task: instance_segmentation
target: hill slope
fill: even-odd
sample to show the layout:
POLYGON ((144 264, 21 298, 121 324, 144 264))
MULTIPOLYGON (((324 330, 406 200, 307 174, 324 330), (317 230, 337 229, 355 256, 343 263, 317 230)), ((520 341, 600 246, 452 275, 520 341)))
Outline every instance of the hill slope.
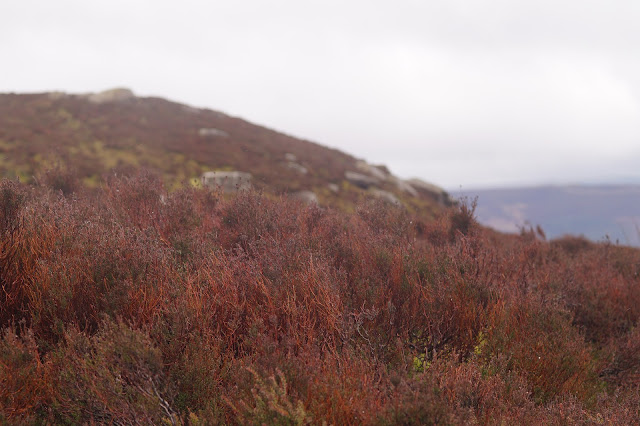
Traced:
POLYGON ((345 153, 280 133, 216 111, 195 108, 159 98, 140 98, 127 89, 114 89, 99 94, 75 95, 59 93, 27 94, 0 94, 0 174, 27 181, 58 164, 72 168, 85 184, 95 186, 104 174, 113 170, 124 172, 140 166, 160 171, 169 187, 175 188, 212 170, 235 170, 251 173, 253 186, 269 193, 294 193, 298 191, 313 191, 321 203, 349 208, 365 196, 375 196, 401 203, 410 208, 436 212, 439 204, 448 200, 444 192, 419 183, 410 184, 391 175, 385 167, 373 167, 345 153))

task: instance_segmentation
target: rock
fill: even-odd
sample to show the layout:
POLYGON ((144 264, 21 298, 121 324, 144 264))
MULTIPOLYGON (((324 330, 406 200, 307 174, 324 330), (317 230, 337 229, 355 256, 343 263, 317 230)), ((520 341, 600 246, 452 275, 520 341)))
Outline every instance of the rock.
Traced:
POLYGON ((451 200, 450 200, 449 195, 445 190, 438 186, 424 181, 420 179, 415 178, 407 181, 412 187, 421 191, 426 192, 430 194, 440 203, 446 205, 450 204, 451 200))
POLYGON ((97 103, 120 102, 128 100, 135 98, 134 93, 130 89, 124 88, 113 88, 115 89, 106 90, 102 92, 89 94, 87 98, 90 102, 97 103))
POLYGON ((366 189, 379 183, 379 179, 359 173, 350 171, 345 171, 345 178, 350 182, 357 186, 362 187, 360 188, 366 189))
POLYGON ((417 178, 413 178, 406 181, 413 186, 413 187, 424 191, 431 192, 435 194, 444 194, 447 192, 439 186, 429 183, 417 178))
POLYGON ((252 174, 238 171, 210 171, 204 173, 201 178, 202 185, 211 188, 221 188, 226 193, 231 193, 243 190, 247 190, 251 188, 251 182, 252 174))
POLYGON ((308 173, 308 169, 305 167, 299 164, 292 161, 291 161, 287 163, 288 168, 295 170, 301 174, 306 174, 308 173))
POLYGON ((340 189, 340 188, 337 184, 333 183, 329 183, 327 186, 331 192, 338 193, 340 189))
POLYGON ((383 181, 387 179, 389 175, 386 171, 382 170, 382 168, 375 166, 369 164, 364 161, 356 161, 356 168, 361 172, 367 174, 374 177, 379 180, 383 181))
POLYGON ((418 193, 415 188, 408 183, 408 182, 401 179, 395 176, 389 176, 388 181, 396 185, 397 188, 401 191, 408 193, 413 196, 416 197, 418 196, 418 193))
POLYGON ((391 204, 397 205, 399 206, 401 205, 401 201, 392 193, 388 191, 383 190, 376 188, 371 188, 369 191, 372 195, 378 198, 391 204))
POLYGON ((292 197, 302 201, 306 203, 307 204, 319 204, 319 201, 317 195, 312 191, 306 190, 302 190, 304 191, 299 191, 292 194, 291 195, 292 197))
POLYGON ((418 192, 407 182, 401 179, 398 179, 396 183, 398 189, 404 192, 406 192, 415 197, 419 196, 418 195, 418 192))
POLYGON ((285 155, 285 159, 290 162, 296 162, 297 160, 297 158, 295 154, 290 153, 286 153, 285 155))
POLYGON ((218 129, 212 128, 200 128, 198 132, 201 137, 222 137, 226 138, 230 135, 226 132, 218 129))

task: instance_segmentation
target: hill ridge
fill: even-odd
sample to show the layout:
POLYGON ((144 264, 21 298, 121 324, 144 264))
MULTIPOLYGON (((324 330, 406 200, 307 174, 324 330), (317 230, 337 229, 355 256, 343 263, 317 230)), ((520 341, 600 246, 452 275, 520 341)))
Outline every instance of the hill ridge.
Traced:
POLYGON ((133 168, 146 167, 160 172, 170 187, 175 188, 188 181, 198 181, 205 171, 236 171, 251 173, 252 183, 257 189, 278 194, 313 191, 321 204, 350 208, 360 199, 368 197, 380 198, 415 210, 424 209, 434 212, 450 201, 445 191, 435 186, 415 184, 396 177, 384 166, 375 166, 337 149, 299 138, 208 108, 199 108, 158 97, 138 97, 130 89, 116 88, 97 93, 72 94, 61 92, 50 92, 26 94, 0 94, 0 173, 6 177, 17 176, 26 181, 57 164, 72 167, 87 186, 96 185, 103 174, 114 170, 125 171, 133 168))

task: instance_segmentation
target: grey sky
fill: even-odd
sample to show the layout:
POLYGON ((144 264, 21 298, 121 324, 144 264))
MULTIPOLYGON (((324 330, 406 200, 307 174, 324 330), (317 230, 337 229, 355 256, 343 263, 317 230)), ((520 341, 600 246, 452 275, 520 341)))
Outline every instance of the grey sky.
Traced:
POLYGON ((321 0, 150 1, 136 0, 4 0, 0 5, 0 92, 25 92, 60 90, 72 92, 96 91, 126 85, 140 95, 155 95, 236 115, 264 125, 346 151, 371 162, 387 164, 394 173, 403 177, 417 176, 448 188, 545 183, 640 182, 640 2, 629 0, 523 0, 419 0, 321 0))

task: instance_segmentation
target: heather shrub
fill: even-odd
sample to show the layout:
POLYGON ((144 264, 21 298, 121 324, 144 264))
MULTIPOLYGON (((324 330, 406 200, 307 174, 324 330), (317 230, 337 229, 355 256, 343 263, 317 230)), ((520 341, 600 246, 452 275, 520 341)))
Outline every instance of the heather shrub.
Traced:
POLYGON ((518 301, 514 300, 495 313, 485 339, 478 351, 488 357, 502 356, 504 371, 514 370, 526 378, 534 398, 539 403, 546 403, 563 394, 575 396, 582 399, 593 397, 598 390, 596 364, 587 346, 577 331, 571 327, 571 316, 559 307, 549 306, 548 301, 538 301, 531 297, 518 301))
POLYGON ((166 422, 173 423, 178 418, 171 404, 173 394, 163 370, 161 353, 145 333, 132 329, 124 323, 106 320, 97 334, 89 337, 82 333, 72 330, 66 331, 64 343, 52 357, 59 371, 55 384, 57 392, 53 406, 53 415, 56 421, 67 423, 84 423, 88 422, 109 423, 113 422, 159 424, 166 422))
POLYGON ((52 168, 44 171, 36 180, 42 185, 49 188, 55 192, 59 192, 66 196, 73 194, 82 190, 82 186, 78 177, 77 173, 73 170, 62 168, 64 167, 59 164, 52 168))
POLYGON ((415 424, 483 423, 488 424, 632 423, 638 412, 639 333, 638 250, 565 240, 547 242, 531 230, 516 236, 499 235, 476 224, 473 205, 463 204, 442 213, 434 220, 380 202, 363 202, 351 214, 249 192, 227 197, 215 191, 191 189, 166 192, 159 177, 145 171, 124 176, 110 176, 103 189, 66 196, 51 185, 28 186, 5 180, 0 185, 0 326, 6 330, 0 338, 0 419, 10 423, 121 423, 230 424, 240 423, 415 424))
POLYGON ((477 199, 472 200, 470 204, 467 199, 463 199, 454 210, 450 217, 450 222, 449 233, 450 239, 454 239, 459 234, 466 235, 475 229, 478 225, 475 219, 475 210, 477 206, 477 199))
POLYGON ((18 182, 3 179, 0 185, 0 229, 4 235, 15 231, 19 225, 20 211, 26 201, 28 192, 25 187, 18 182))
POLYGON ((394 392, 394 402, 382 418, 385 424, 512 424, 525 424, 540 420, 538 411, 531 396, 524 379, 512 372, 502 375, 494 373, 491 366, 499 360, 493 360, 487 365, 480 364, 475 361, 459 362, 451 358, 436 358, 430 362, 428 368, 409 378, 396 380, 394 392))
POLYGON ((150 227, 157 227, 159 224, 163 202, 166 196, 163 184, 159 175, 144 169, 130 176, 109 176, 105 189, 106 200, 110 201, 109 205, 119 217, 120 220, 126 224, 130 223, 136 227, 143 229, 150 227))
POLYGON ((246 251, 250 242, 254 242, 267 237, 283 236, 293 231, 297 222, 297 211, 295 207, 297 203, 272 200, 258 193, 245 191, 241 191, 236 197, 229 201, 221 213, 222 228, 220 237, 223 247, 228 248, 238 247, 246 251))
POLYGON ((555 240, 551 242, 552 247, 557 247, 570 256, 574 256, 580 253, 593 248, 593 243, 589 242, 586 238, 582 237, 569 236, 565 236, 555 240))
POLYGON ((164 289, 162 284, 171 278, 170 257, 166 249, 156 237, 137 228, 124 226, 121 222, 105 220, 94 211, 85 217, 83 221, 60 231, 59 240, 64 241, 63 246, 58 245, 50 258, 41 260, 33 274, 33 287, 37 294, 38 303, 31 306, 31 314, 34 319, 34 326, 55 334, 60 334, 54 328, 57 321, 71 322, 91 331, 96 330, 101 315, 119 316, 134 322, 149 322, 161 312, 164 289))
POLYGON ((227 408, 222 399, 224 385, 229 382, 229 359, 225 360, 225 355, 220 343, 210 337, 193 334, 185 345, 182 354, 169 367, 169 376, 175 387, 175 408, 182 413, 192 412, 211 423, 222 421, 227 408))
POLYGON ((28 318, 30 301, 37 297, 31 285, 33 272, 37 269, 39 261, 48 256, 54 244, 55 226, 49 219, 39 204, 35 202, 34 194, 17 184, 4 181, 1 191, 2 195, 3 230, 0 245, 0 281, 2 288, 0 295, 0 326, 5 327, 14 322, 28 318))
POLYGON ((372 359, 363 355, 362 347, 349 350, 345 350, 338 354, 328 354, 323 357, 310 358, 308 354, 297 363, 299 374, 306 376, 308 385, 305 392, 307 410, 317 419, 322 419, 331 424, 369 424, 375 421, 379 413, 390 401, 389 395, 390 383, 384 366, 372 359))
POLYGON ((373 233, 378 234, 387 234, 391 238, 409 239, 412 237, 411 232, 411 219, 407 211, 402 207, 380 200, 368 200, 356 209, 357 216, 363 220, 373 233))
POLYGON ((13 327, 3 329, 0 344, 0 423, 32 423, 37 415, 46 415, 46 407, 51 404, 54 393, 53 372, 51 363, 41 358, 35 339, 31 331, 27 329, 17 330, 13 327))
POLYGON ((157 229, 161 239, 166 245, 171 247, 174 256, 179 266, 183 268, 205 256, 206 251, 214 247, 217 242, 217 231, 219 224, 218 212, 219 194, 212 191, 199 191, 193 188, 186 188, 167 195, 162 207, 162 214, 160 223, 157 229))
POLYGON ((601 346, 605 346, 610 339, 615 339, 625 334, 637 325, 640 318, 640 283, 633 269, 636 262, 630 259, 621 262, 620 255, 627 251, 605 245, 601 245, 585 249, 578 253, 568 252, 569 259, 563 256, 566 252, 552 253, 556 258, 552 267, 555 272, 555 280, 567 306, 574 314, 574 325, 584 332, 587 338, 601 346), (629 266, 621 267, 622 263, 629 266))
POLYGON ((634 330, 610 343, 607 349, 609 356, 608 361, 601 372, 602 377, 610 383, 616 384, 620 384, 631 387, 636 387, 640 386, 640 328, 635 328, 634 330))
POLYGON ((266 424, 301 425, 311 424, 312 419, 306 411, 302 401, 293 399, 289 394, 287 379, 281 371, 277 370, 275 375, 263 379, 255 370, 248 368, 254 379, 255 384, 251 390, 252 401, 248 403, 241 399, 235 403, 227 398, 227 403, 236 415, 239 422, 243 424, 261 425, 266 424))
POLYGON ((276 345, 271 347, 269 354, 261 357, 259 362, 240 370, 235 379, 236 387, 227 397, 236 411, 240 406, 231 401, 239 401, 244 410, 263 410, 261 403, 278 395, 275 406, 286 403, 287 407, 285 419, 293 418, 292 410, 299 413, 305 412, 305 419, 312 419, 313 423, 344 424, 370 424, 375 422, 379 413, 389 401, 390 384, 383 366, 363 356, 359 350, 345 350, 338 353, 332 352, 326 353, 318 348, 307 348, 294 356, 276 345), (256 390, 263 394, 256 398, 256 390), (283 388, 286 381, 286 393, 283 388))

